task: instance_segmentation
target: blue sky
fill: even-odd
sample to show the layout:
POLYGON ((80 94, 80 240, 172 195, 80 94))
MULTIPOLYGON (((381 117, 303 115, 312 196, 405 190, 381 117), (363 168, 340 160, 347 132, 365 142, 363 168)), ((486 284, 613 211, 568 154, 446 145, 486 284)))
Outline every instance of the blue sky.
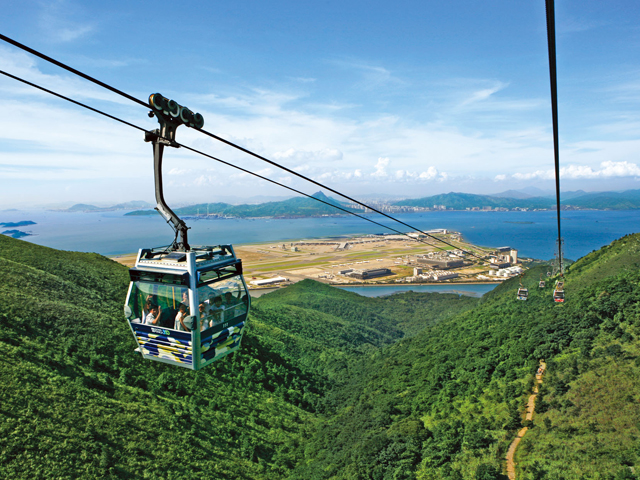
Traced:
MULTIPOLYGON (((528 187, 552 189, 553 158, 544 1, 361 2, 168 2, 22 1, 4 1, 0 32, 71 65, 142 99, 157 91, 204 115, 205 128, 351 195, 389 195, 418 197, 452 191, 491 193, 528 187)), ((640 4, 633 2, 556 1, 562 189, 595 191, 640 188, 640 4)), ((152 151, 140 133, 0 77, 0 91, 7 113, 0 120, 0 208, 73 202, 108 203, 139 199, 153 201, 152 151)), ((166 199, 172 204, 232 200, 258 195, 285 196, 289 193, 189 153, 173 149, 165 155, 166 199)), ((151 130, 155 125, 142 108, 3 43, 0 47, 0 68, 105 110, 151 130)), ((312 194, 318 189, 184 127, 178 129, 178 140, 312 194)))

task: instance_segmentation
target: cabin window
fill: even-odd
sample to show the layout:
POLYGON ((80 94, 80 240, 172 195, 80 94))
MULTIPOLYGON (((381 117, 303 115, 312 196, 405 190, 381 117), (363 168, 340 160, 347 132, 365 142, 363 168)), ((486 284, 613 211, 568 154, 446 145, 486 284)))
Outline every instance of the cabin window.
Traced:
POLYGON ((180 311, 180 304, 184 303, 186 307, 186 315, 190 315, 189 310, 188 289, 177 285, 171 285, 141 282, 133 282, 128 304, 131 314, 129 321, 133 323, 138 323, 171 329, 175 329, 176 325, 176 317, 180 311))
POLYGON ((242 315, 247 313, 248 300, 247 293, 241 277, 235 277, 225 280, 198 287, 199 311, 199 316, 201 320, 202 331, 221 324, 235 325, 234 319, 242 315))

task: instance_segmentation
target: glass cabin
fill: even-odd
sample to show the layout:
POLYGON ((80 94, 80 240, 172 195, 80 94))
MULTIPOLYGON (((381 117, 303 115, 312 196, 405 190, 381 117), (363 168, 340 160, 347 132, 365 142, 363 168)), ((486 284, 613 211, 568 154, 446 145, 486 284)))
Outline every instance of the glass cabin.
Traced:
POLYGON ((517 299, 520 300, 526 301, 528 297, 528 289, 523 287, 520 287, 518 290, 517 295, 517 299))
POLYGON ((565 301, 564 288, 564 281, 562 281, 558 280, 554 289, 553 296, 554 301, 557 303, 562 303, 565 301))
POLYGON ((231 244, 212 247, 194 247, 188 252, 167 252, 144 249, 139 250, 135 266, 129 270, 131 280, 124 310, 139 350, 143 357, 196 370, 200 369, 239 348, 250 305, 250 297, 242 273, 242 262, 236 257, 231 244))

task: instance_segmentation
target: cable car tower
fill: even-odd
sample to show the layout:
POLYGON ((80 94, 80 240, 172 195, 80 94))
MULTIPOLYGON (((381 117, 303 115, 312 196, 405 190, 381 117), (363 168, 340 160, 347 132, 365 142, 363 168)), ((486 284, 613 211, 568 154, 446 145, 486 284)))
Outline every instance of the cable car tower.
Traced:
POLYGON ((165 147, 179 147, 175 140, 176 128, 181 125, 201 129, 205 123, 202 116, 157 93, 149 97, 150 117, 156 116, 160 124, 160 129, 145 134, 145 140, 153 145, 156 208, 176 233, 171 246, 139 250, 135 265, 130 271, 130 284, 124 310, 139 351, 145 358, 197 370, 239 349, 250 304, 250 297, 242 273, 242 261, 237 258, 231 245, 203 246, 190 246, 188 242, 188 227, 165 202, 163 194, 162 161, 165 147))

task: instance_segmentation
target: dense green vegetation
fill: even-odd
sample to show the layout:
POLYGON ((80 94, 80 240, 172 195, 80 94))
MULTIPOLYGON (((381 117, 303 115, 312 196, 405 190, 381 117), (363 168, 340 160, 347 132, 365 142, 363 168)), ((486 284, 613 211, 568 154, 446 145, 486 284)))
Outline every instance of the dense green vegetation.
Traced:
MULTIPOLYGON (((307 197, 295 197, 284 201, 255 204, 232 205, 224 203, 212 203, 198 204, 174 209, 178 215, 199 215, 213 214, 222 216, 245 217, 289 217, 345 214, 330 205, 335 205, 350 211, 343 203, 325 195, 320 191, 311 196, 329 204, 322 203, 307 197)), ((155 210, 136 210, 125 215, 153 215, 159 213, 155 210)))
POLYGON ((507 208, 515 208, 546 209, 550 208, 555 204, 553 199, 540 197, 535 197, 524 199, 511 198, 451 192, 418 199, 409 199, 396 202, 395 205, 404 206, 413 206, 433 208, 434 205, 443 205, 448 208, 456 210, 464 210, 468 208, 478 207, 481 208, 486 206, 494 208, 498 207, 507 208))
POLYGON ((506 449, 522 422, 525 403, 540 359, 547 360, 548 369, 534 420, 517 453, 518 479, 636 479, 640 465, 639 394, 640 366, 640 236, 628 236, 571 264, 566 275, 567 303, 558 306, 551 301, 551 288, 536 288, 543 265, 532 268, 523 281, 531 293, 527 303, 515 300, 516 281, 508 281, 479 300, 453 295, 407 293, 373 300, 307 280, 256 300, 241 350, 198 373, 144 360, 132 351, 135 344, 121 313, 129 275, 124 267, 98 255, 56 251, 0 236, 0 346, 4 353, 0 373, 0 478, 109 478, 392 479, 501 479, 506 449))

